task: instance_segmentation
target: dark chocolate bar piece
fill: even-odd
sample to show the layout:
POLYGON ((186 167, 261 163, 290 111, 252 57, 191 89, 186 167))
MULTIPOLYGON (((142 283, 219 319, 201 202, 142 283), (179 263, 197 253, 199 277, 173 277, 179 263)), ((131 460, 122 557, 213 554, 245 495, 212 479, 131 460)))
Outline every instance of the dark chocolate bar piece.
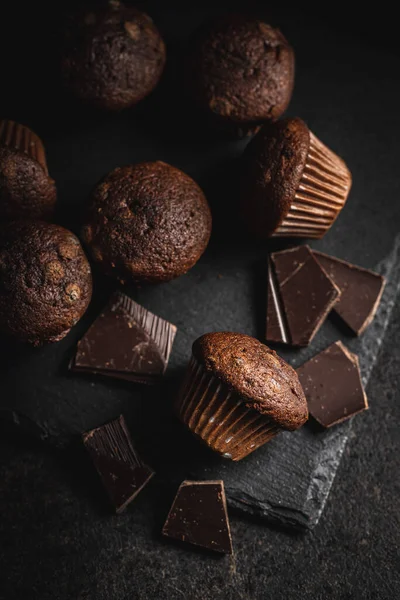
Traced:
POLYGON ((151 468, 144 464, 135 450, 123 416, 121 415, 118 419, 83 434, 83 442, 90 455, 94 465, 117 513, 121 513, 151 479, 154 474, 151 468))
POLYGON ((305 346, 309 344, 340 296, 340 291, 314 257, 309 247, 305 245, 271 254, 268 287, 268 298, 266 340, 298 346, 305 346))
POLYGON ((285 344, 291 344, 291 337, 286 318, 285 312, 283 307, 279 289, 273 270, 273 267, 271 259, 269 259, 268 266, 268 285, 267 308, 267 324, 266 337, 268 341, 285 344))
POLYGON ((296 370, 307 399, 310 414, 324 427, 335 425, 368 408, 368 401, 362 384, 357 356, 350 351, 338 340, 296 370))
POLYGON ((153 314, 124 294, 117 291, 113 296, 108 307, 101 314, 92 325, 78 344, 75 356, 70 366, 71 370, 103 375, 139 383, 156 383, 164 374, 167 366, 177 328, 167 321, 153 314))
POLYGON ((334 310, 350 328, 357 335, 361 335, 373 319, 380 302, 386 280, 380 275, 371 271, 316 251, 312 251, 314 255, 323 268, 336 285, 341 290, 341 295, 338 301, 334 306, 334 310))
POLYGON ((163 528, 162 533, 166 536, 224 554, 232 554, 232 543, 223 480, 218 481, 184 481, 179 488, 163 528))

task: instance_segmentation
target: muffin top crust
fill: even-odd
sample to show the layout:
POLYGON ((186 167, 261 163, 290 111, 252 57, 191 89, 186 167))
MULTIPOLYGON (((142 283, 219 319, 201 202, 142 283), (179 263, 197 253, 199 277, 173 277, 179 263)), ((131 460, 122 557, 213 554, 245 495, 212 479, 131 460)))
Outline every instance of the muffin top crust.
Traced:
POLYGON ((204 367, 208 371, 227 385, 230 389, 241 397, 247 405, 264 415, 268 415, 284 429, 295 430, 306 422, 308 416, 307 401, 295 370, 272 350, 254 338, 244 334, 228 332, 216 332, 206 334, 196 340, 193 345, 193 355, 204 367))

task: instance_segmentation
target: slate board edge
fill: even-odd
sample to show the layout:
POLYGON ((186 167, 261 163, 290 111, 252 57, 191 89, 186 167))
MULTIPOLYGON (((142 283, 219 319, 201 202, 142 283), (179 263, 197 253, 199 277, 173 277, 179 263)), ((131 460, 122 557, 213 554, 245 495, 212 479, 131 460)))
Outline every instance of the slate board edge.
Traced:
MULTIPOLYGON (((381 307, 383 307, 383 314, 379 319, 379 307, 375 319, 361 338, 362 350, 360 354, 365 360, 360 366, 363 384, 368 394, 368 384, 371 378, 375 365, 379 358, 390 322, 393 309, 400 291, 400 233, 395 240, 393 248, 389 255, 381 261, 375 270, 386 278, 386 283, 381 300, 381 307), (373 349, 370 354, 368 346, 372 344, 373 349)), ((317 484, 320 476, 320 469, 318 464, 317 466, 308 491, 308 495, 310 502, 314 498, 318 498, 319 509, 315 514, 314 518, 310 519, 307 526, 311 529, 317 525, 325 507, 331 489, 344 451, 352 429, 352 419, 337 427, 339 434, 333 454, 331 458, 332 464, 331 475, 319 488, 317 484)), ((326 462, 327 448, 322 453, 322 464, 326 462)))

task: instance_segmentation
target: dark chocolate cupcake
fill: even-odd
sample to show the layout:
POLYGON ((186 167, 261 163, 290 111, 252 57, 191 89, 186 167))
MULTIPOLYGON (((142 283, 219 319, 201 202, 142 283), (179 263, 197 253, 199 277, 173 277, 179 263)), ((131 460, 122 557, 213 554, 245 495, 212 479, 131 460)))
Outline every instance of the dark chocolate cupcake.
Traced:
POLYGON ((262 237, 275 236, 321 238, 333 224, 346 202, 351 186, 351 174, 343 160, 326 147, 309 129, 300 118, 284 120, 264 126, 246 148, 243 159, 243 185, 242 194, 243 214, 252 232, 262 237))
POLYGON ((110 110, 119 110, 136 104, 150 93, 158 83, 165 64, 165 45, 156 27, 148 15, 132 7, 126 7, 118 1, 111 1, 107 7, 94 10, 81 11, 70 20, 66 29, 62 66, 62 76, 66 86, 77 97, 99 108, 110 110))
POLYGON ((218 332, 204 335, 194 342, 191 360, 176 405, 177 414, 190 430, 213 450, 225 457, 236 461, 240 460, 267 442, 282 430, 294 430, 302 426, 308 418, 307 403, 296 372, 287 363, 268 347, 252 337, 242 334, 226 332, 218 332))
POLYGON ((57 196, 55 182, 49 177, 44 147, 39 137, 30 129, 11 120, 0 120, 0 220, 28 219, 45 219, 50 218, 54 210, 57 196))
POLYGON ((193 100, 203 112, 228 129, 242 135, 249 133, 266 121, 278 118, 286 109, 290 101, 294 84, 294 52, 285 38, 279 30, 259 20, 238 15, 225 15, 205 24, 195 33, 189 50, 188 69, 188 80, 193 100))
POLYGON ((83 238, 94 259, 106 273, 117 278, 122 282, 154 282, 167 281, 186 273, 198 260, 207 246, 211 231, 211 213, 203 192, 190 177, 178 169, 163 162, 147 162, 116 169, 107 175, 94 189, 85 225, 82 232, 83 238))
POLYGON ((91 299, 92 281, 90 267, 79 241, 71 232, 59 226, 37 221, 28 222, 20 221, 1 226, 0 234, 0 331, 23 341, 36 345, 61 340, 83 315, 91 299))

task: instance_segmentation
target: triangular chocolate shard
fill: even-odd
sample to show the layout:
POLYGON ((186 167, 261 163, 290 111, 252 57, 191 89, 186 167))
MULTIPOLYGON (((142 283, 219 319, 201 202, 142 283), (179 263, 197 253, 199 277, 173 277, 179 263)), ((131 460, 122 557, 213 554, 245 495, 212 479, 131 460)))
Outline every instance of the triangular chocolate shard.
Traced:
POLYGON ((131 438, 122 415, 117 419, 82 435, 83 442, 90 456, 117 513, 122 512, 127 506, 139 493, 152 477, 154 473, 148 466, 144 465, 133 446, 131 438))
POLYGON ((113 296, 108 307, 101 313, 78 344, 76 354, 70 366, 71 370, 99 374, 130 381, 144 383, 155 383, 162 377, 166 370, 176 331, 176 327, 167 321, 153 314, 124 294, 117 292, 113 296))
POLYGON ((268 341, 276 341, 297 346, 305 346, 309 344, 324 321, 326 317, 340 296, 340 291, 318 263, 308 246, 301 246, 278 252, 272 254, 268 290, 268 299, 267 328, 266 337, 268 341))
POLYGON ((385 282, 384 278, 380 275, 371 271, 313 250, 313 254, 329 276, 341 291, 341 295, 339 301, 334 305, 334 310, 357 336, 362 334, 374 317, 383 293, 385 282))
POLYGON ((184 481, 179 488, 162 531, 165 536, 172 538, 224 554, 232 554, 232 542, 223 481, 184 481))
POLYGON ((335 425, 368 408, 368 401, 362 384, 357 356, 350 352, 341 342, 337 341, 297 369, 298 375, 307 399, 310 414, 324 427, 335 425))

